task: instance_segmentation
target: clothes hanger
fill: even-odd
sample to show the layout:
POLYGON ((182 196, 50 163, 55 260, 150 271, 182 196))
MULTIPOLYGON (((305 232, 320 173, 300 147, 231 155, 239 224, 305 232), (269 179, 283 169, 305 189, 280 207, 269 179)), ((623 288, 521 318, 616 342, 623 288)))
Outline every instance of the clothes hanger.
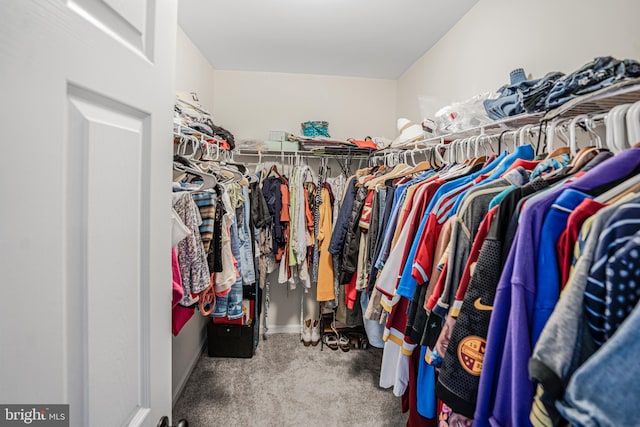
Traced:
POLYGON ((616 106, 610 111, 607 122, 610 126, 610 132, 607 133, 607 144, 614 153, 618 153, 629 147, 628 142, 627 122, 626 117, 628 112, 632 106, 632 104, 625 104, 616 106))
POLYGON ((564 154, 570 154, 571 150, 568 146, 553 148, 553 142, 555 138, 556 128, 556 124, 550 125, 547 129, 547 151, 549 151, 545 160, 548 160, 560 156, 564 154))
POLYGON ((199 141, 194 137, 190 135, 183 135, 184 141, 179 147, 177 154, 186 159, 189 160, 195 159, 194 158, 198 148, 199 141), (187 154, 187 148, 191 148, 190 153, 191 154, 187 154))
POLYGON ((524 126, 520 128, 519 133, 519 145, 517 146, 523 146, 529 144, 526 139, 526 135, 532 136, 535 129, 535 125, 530 124, 524 126))
POLYGON ((197 176, 201 178, 203 182, 198 188, 194 189, 189 189, 189 191, 202 191, 212 189, 218 184, 218 180, 214 175, 206 173, 196 169, 186 166, 178 162, 173 163, 174 170, 186 173, 197 176))
POLYGON ((627 112, 626 116, 627 136, 627 146, 629 147, 640 142, 640 102, 636 102, 631 106, 627 112))
POLYGON ((571 174, 578 172, 590 159, 595 147, 589 146, 578 150, 576 129, 578 122, 588 119, 588 115, 582 114, 570 119, 568 126, 569 130, 569 142, 570 152, 573 159, 569 165, 572 167, 569 172, 571 174))
POLYGON ((475 138, 475 136, 474 136, 463 139, 461 145, 461 153, 463 160, 464 158, 463 164, 466 166, 470 166, 473 159, 472 158, 470 150, 471 145, 471 141, 475 138))
POLYGON ((279 172, 276 164, 274 163, 265 177, 266 178, 267 178, 272 174, 270 173, 275 173, 287 186, 288 184, 288 180, 279 172))
POLYGON ((554 143, 556 139, 557 126, 560 121, 556 119, 551 122, 547 127, 547 133, 546 131, 547 139, 547 147, 548 155, 544 158, 547 160, 561 155, 570 153, 570 149, 568 146, 564 146, 556 148, 554 148, 554 143))
MULTIPOLYGON (((606 139, 603 139, 600 135, 596 130, 597 126, 597 122, 602 121, 603 126, 605 126, 605 132, 606 130, 606 120, 607 114, 598 114, 591 116, 585 120, 585 125, 588 132, 591 138, 592 142, 594 142, 596 147, 600 149, 608 149, 608 145, 606 139)), ((625 134, 625 138, 621 141, 623 146, 621 150, 626 148, 626 131, 625 134)))
POLYGON ((457 164, 460 164, 459 160, 459 156, 460 146, 463 140, 462 138, 454 140, 450 144, 450 153, 452 157, 453 155, 453 162, 457 164))
POLYGON ((569 140, 570 148, 572 156, 577 157, 578 153, 577 142, 577 135, 576 130, 577 124, 581 121, 587 120, 589 115, 583 114, 575 117, 570 121, 569 126, 569 140))
POLYGON ((203 146, 204 152, 201 158, 202 160, 193 160, 196 167, 204 172, 212 172, 220 177, 223 183, 239 183, 242 185, 248 186, 248 180, 246 180, 243 173, 236 169, 227 166, 217 144, 209 143, 205 141, 203 146), (215 144, 217 148, 217 158, 220 160, 213 160, 211 152, 215 144))
POLYGON ((474 152, 475 159, 471 162, 470 166, 472 167, 485 163, 487 158, 486 153, 486 145, 485 148, 485 156, 480 156, 479 153, 479 145, 481 140, 487 138, 491 139, 485 134, 481 134, 475 139, 474 152))
POLYGON ((428 160, 423 161, 416 164, 413 150, 411 153, 413 160, 413 164, 414 164, 413 168, 409 171, 408 170, 408 174, 414 174, 428 170, 433 168, 428 160))
POLYGON ((501 134, 502 142, 504 142, 505 148, 506 151, 510 153, 515 151, 518 145, 517 140, 518 130, 511 130, 513 131, 508 131, 504 132, 501 134), (513 151, 510 151, 508 146, 506 142, 506 137, 511 135, 512 139, 513 147, 513 151))
POLYGON ((466 158, 465 164, 470 167, 474 164, 477 158, 476 154, 475 145, 480 137, 480 135, 475 135, 468 138, 465 144, 465 150, 464 154, 466 158))
MULTIPOLYGON (((372 189, 377 185, 389 179, 393 179, 401 177, 407 175, 406 171, 407 172, 412 168, 405 163, 401 163, 397 163, 389 172, 378 177, 372 179, 366 183, 367 188, 372 189)), ((394 154, 398 156, 398 162, 399 162, 399 154, 395 153, 390 153, 393 160, 394 154)))
POLYGON ((442 153, 442 152, 446 153, 447 150, 446 145, 444 141, 444 137, 442 137, 440 143, 436 145, 433 155, 434 153, 434 159, 436 159, 444 166, 446 162, 442 153))
POLYGON ((247 170, 246 166, 237 163, 233 163, 233 152, 228 151, 230 152, 226 152, 227 160, 221 162, 221 168, 229 171, 234 174, 234 177, 241 186, 248 186, 250 181, 247 175, 247 170))
POLYGON ((470 138, 464 138, 457 144, 456 149, 457 147, 456 154, 456 161, 458 158, 458 153, 460 157, 460 163, 466 166, 468 166, 468 159, 466 153, 467 146, 467 142, 470 138))
POLYGON ((640 186, 640 175, 636 175, 624 181, 613 188, 598 196, 594 200, 600 203, 611 203, 615 197, 627 194, 631 192, 638 191, 638 187, 640 186))

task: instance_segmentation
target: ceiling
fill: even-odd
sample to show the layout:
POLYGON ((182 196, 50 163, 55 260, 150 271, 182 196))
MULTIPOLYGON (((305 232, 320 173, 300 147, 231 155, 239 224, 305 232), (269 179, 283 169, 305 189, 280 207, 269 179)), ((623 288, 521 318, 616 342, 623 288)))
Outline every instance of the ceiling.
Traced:
POLYGON ((478 0, 229 0, 179 0, 179 24, 215 69, 230 70, 280 72, 396 79, 439 40, 478 0))

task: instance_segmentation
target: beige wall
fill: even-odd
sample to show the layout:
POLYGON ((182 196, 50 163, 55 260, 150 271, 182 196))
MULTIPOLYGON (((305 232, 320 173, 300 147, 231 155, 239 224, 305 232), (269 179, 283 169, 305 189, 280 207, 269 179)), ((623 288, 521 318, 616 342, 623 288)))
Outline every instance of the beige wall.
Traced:
POLYGON ((196 92, 202 105, 212 112, 214 105, 214 70, 206 59, 199 50, 192 42, 180 27, 178 27, 176 45, 176 67, 175 88, 177 91, 192 92, 196 92))
MULTIPOLYGON (((463 100, 479 93, 495 90, 508 80, 509 73, 513 68, 522 67, 535 78, 554 70, 570 72, 598 55, 612 55, 618 57, 640 58, 640 27, 636 22, 640 12, 640 3, 633 0, 573 0, 526 2, 522 0, 480 0, 438 43, 404 73, 398 81, 387 80, 292 74, 228 71, 214 70, 180 28, 177 35, 176 89, 197 92, 203 105, 213 110, 214 122, 230 130, 239 139, 249 138, 263 140, 267 138, 269 130, 283 130, 300 134, 299 123, 308 120, 328 120, 331 135, 336 137, 395 136, 395 117, 407 117, 416 122, 422 119, 418 101, 419 96, 431 97, 431 115, 438 108, 454 101, 463 100)), ((299 327, 300 300, 303 290, 289 291, 272 276, 271 300, 268 323, 272 331, 297 332, 299 327)), ((196 314, 174 341, 173 349, 174 371, 174 392, 181 384, 204 340, 204 319, 196 314)), ((318 313, 313 291, 304 297, 305 317, 318 313)))
POLYGON ((633 0, 540 0, 535 2, 520 0, 480 0, 439 42, 402 75, 398 82, 397 114, 415 121, 422 120, 418 96, 428 96, 432 98, 430 114, 453 101, 460 101, 479 93, 493 91, 507 82, 512 69, 522 67, 534 77, 540 77, 550 71, 571 72, 597 56, 611 55, 620 58, 640 59, 640 26, 636 23, 640 12, 640 2, 633 0))
POLYGON ((325 120, 329 122, 329 132, 332 137, 340 138, 374 136, 395 137, 396 81, 391 80, 260 72, 249 72, 216 70, 214 88, 215 95, 214 114, 215 122, 231 131, 237 139, 249 139, 266 140, 270 130, 282 130, 300 135, 300 123, 309 120, 325 120))
MULTIPOLYGON (((213 70, 208 62, 183 31, 180 27, 178 27, 176 49, 176 77, 175 86, 176 90, 190 92, 195 91, 198 95, 201 104, 211 111, 213 107, 213 70)), ((184 327, 178 336, 173 338, 172 347, 172 388, 174 400, 187 379, 206 339, 205 319, 197 312, 184 327)))

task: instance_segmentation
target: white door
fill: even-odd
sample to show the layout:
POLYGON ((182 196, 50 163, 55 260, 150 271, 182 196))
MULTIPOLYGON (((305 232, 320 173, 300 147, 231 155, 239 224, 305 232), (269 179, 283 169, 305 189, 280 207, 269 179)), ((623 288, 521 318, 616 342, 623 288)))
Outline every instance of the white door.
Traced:
POLYGON ((176 0, 0 0, 0 106, 1 140, 0 193, 2 197, 0 221, 0 404, 70 404, 71 426, 155 426, 162 415, 171 415, 170 234, 171 133, 176 19, 176 0))

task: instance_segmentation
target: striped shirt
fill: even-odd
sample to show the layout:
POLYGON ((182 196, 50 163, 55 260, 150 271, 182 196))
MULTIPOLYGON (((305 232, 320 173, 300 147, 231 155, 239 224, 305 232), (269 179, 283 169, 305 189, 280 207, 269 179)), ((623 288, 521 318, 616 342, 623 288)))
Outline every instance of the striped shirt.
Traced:
POLYGON ((607 265, 613 255, 627 243, 640 228, 640 203, 628 203, 619 207, 609 220, 599 239, 585 292, 584 308, 590 332, 597 346, 601 346, 606 341, 605 326, 607 303, 606 274, 607 265))
POLYGON ((620 249, 610 259, 607 264, 606 273, 606 288, 605 333, 606 339, 609 339, 618 329, 622 323, 631 313, 640 298, 640 232, 636 232, 634 236, 620 249))

